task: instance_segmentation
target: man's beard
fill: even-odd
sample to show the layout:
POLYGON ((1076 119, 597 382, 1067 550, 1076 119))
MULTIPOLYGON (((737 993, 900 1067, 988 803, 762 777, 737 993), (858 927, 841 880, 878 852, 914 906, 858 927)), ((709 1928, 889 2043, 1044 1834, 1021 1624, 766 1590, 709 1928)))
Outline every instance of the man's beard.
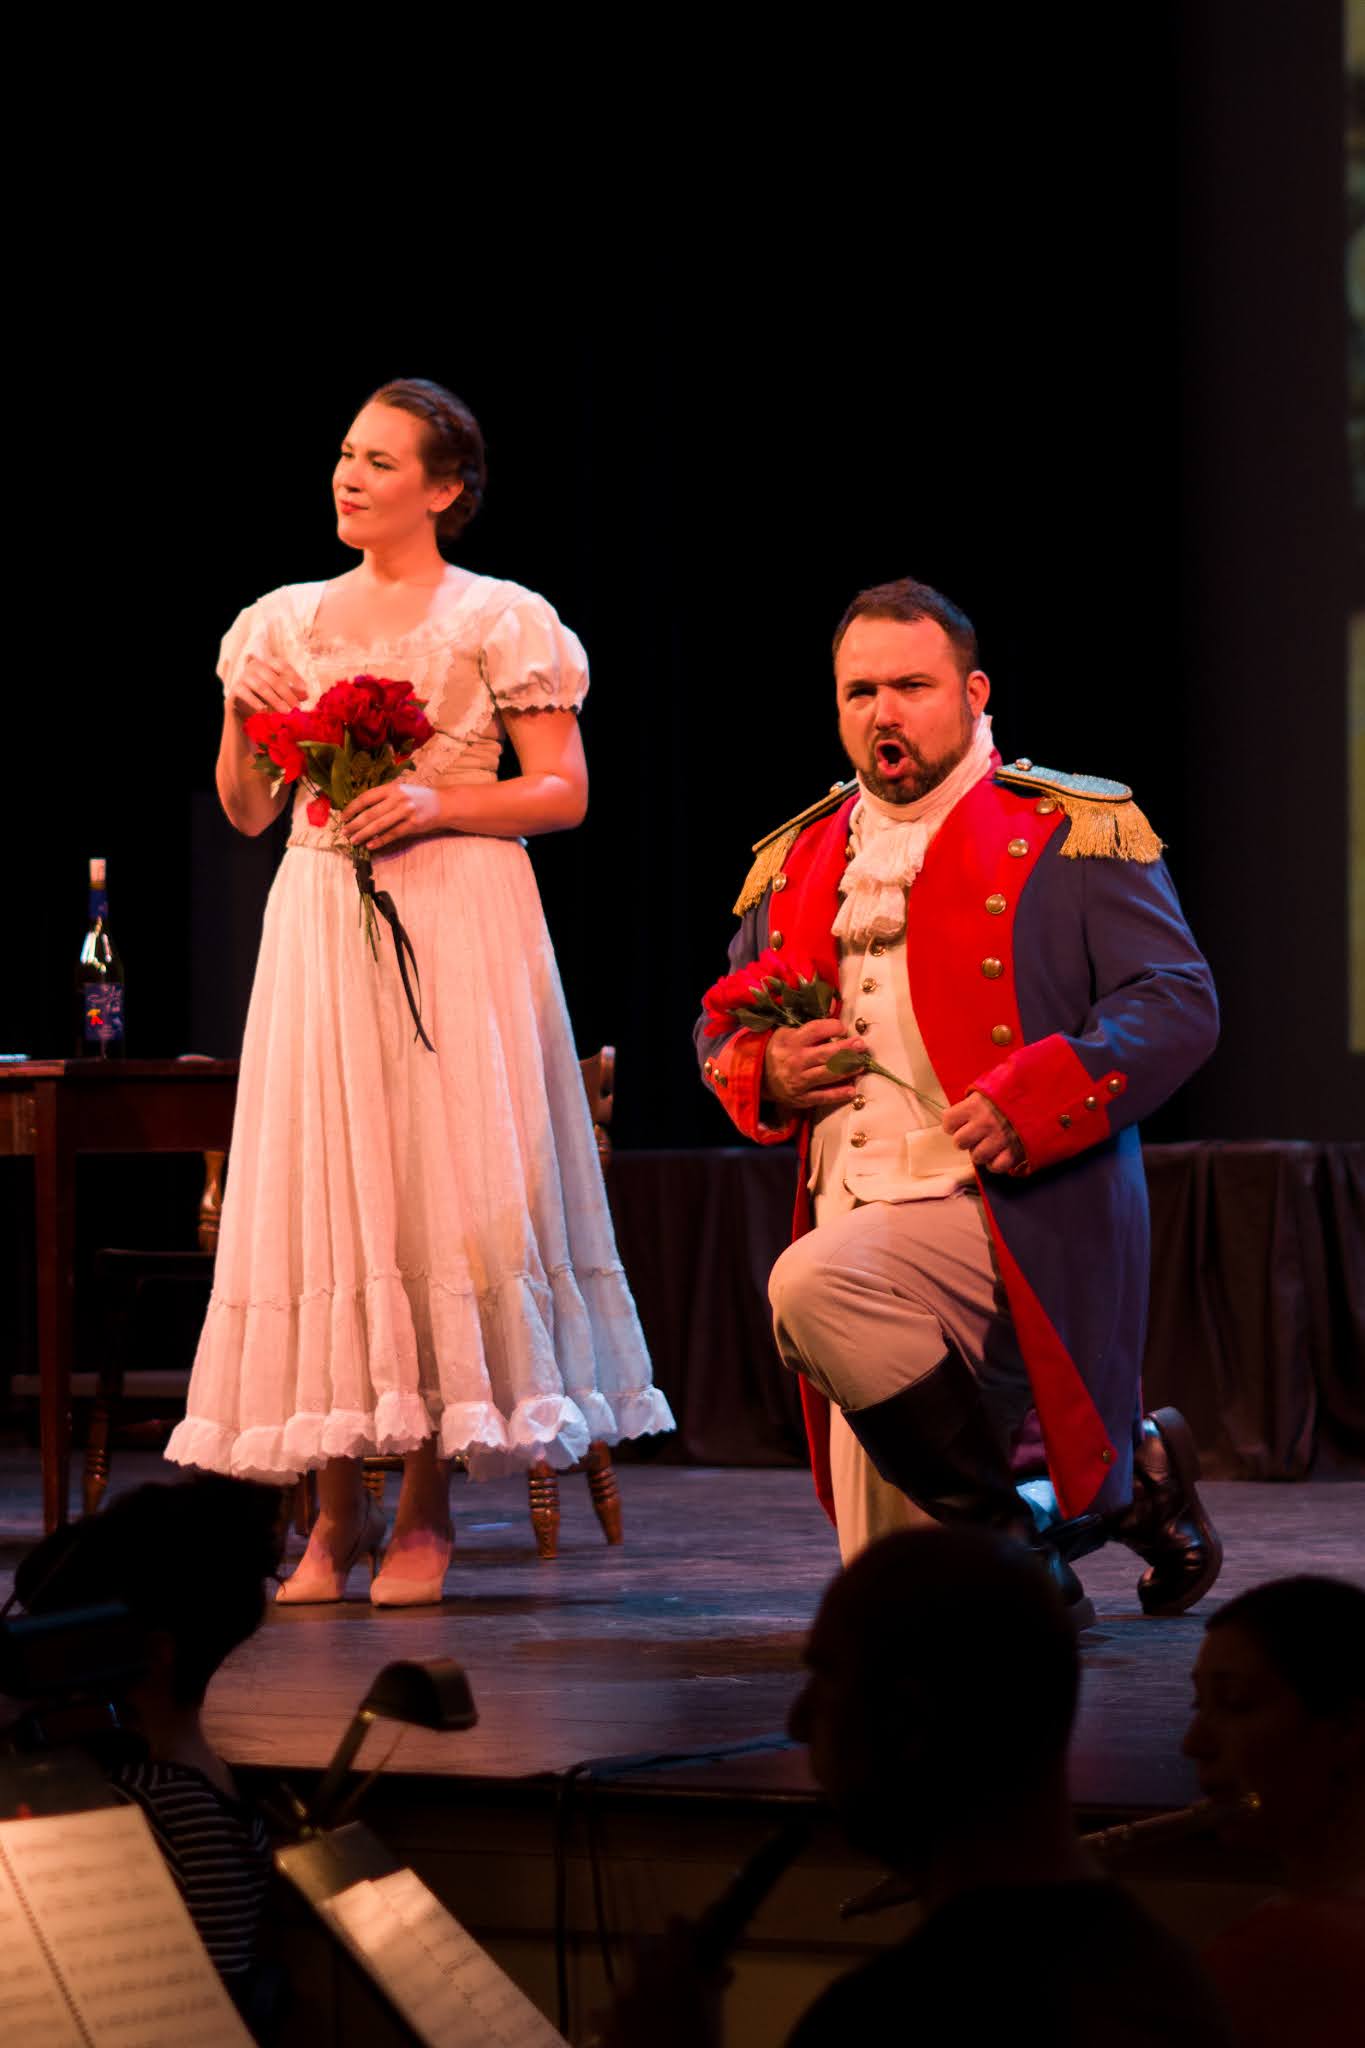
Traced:
POLYGON ((865 787, 882 801, 899 806, 914 803, 926 796, 943 781, 964 758, 971 744, 973 728, 968 723, 958 746, 936 760, 930 760, 901 733, 888 730, 875 735, 868 765, 853 762, 865 787), (883 739, 895 741, 909 765, 907 771, 894 781, 883 776, 877 764, 876 744, 883 739))

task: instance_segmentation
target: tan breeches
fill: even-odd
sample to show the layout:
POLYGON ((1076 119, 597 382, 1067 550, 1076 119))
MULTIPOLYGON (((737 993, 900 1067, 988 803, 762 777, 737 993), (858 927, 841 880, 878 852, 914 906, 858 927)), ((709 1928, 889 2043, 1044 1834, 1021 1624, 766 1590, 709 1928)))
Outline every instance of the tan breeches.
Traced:
POLYGON ((906 1496, 879 1477, 839 1411, 869 1407, 898 1393, 940 1363, 950 1346, 973 1373, 987 1411, 1006 1447, 1033 1401, 985 1225, 980 1197, 969 1187, 945 1197, 911 1202, 866 1204, 822 1222, 782 1253, 768 1282, 776 1339, 784 1364, 805 1374, 831 1401, 831 1466, 841 1552, 845 1562, 879 1536, 929 1519, 906 1496))

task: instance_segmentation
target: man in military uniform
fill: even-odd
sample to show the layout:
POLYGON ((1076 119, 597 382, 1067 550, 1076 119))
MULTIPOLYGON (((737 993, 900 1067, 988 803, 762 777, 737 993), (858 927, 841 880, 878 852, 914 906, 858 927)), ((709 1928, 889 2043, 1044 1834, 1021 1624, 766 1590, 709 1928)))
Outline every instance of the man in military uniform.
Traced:
POLYGON ((1143 1418, 1138 1387, 1148 1288, 1149 1226, 1136 1121, 1171 1095, 1213 1049, 1218 1019, 1209 971, 1186 925, 1151 829, 1123 786, 999 760, 985 710, 990 692, 969 619, 943 595, 907 579, 860 593, 834 639, 839 732, 857 776, 762 843, 741 898, 731 969, 748 967, 766 948, 817 965, 839 988, 839 1014, 794 1027, 697 1037, 705 1079, 741 1130, 762 1144, 800 1138, 796 1236, 769 1283, 780 1353, 801 1378, 818 1489, 848 1554, 901 1520, 974 1521, 1012 1530, 1036 1545, 1079 1611, 1084 1595, 1067 1562, 1115 1536, 1148 1562, 1138 1591, 1148 1613, 1182 1612, 1214 1582, 1222 1551, 1195 1492, 1198 1458, 1175 1410, 1143 1418), (1021 1446, 1037 1418, 1049 1477, 1016 1488, 1021 1446), (842 1051, 881 1068, 831 1075, 828 1060, 842 1051))

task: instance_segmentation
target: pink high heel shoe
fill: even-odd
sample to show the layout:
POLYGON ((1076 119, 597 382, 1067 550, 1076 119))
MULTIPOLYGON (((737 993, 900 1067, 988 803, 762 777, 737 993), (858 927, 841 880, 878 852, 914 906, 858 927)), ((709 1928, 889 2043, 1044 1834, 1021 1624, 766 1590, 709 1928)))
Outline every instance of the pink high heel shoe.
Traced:
MULTIPOLYGON (((421 1577, 403 1575, 387 1567, 371 1580, 370 1603, 377 1607, 401 1607, 437 1604, 443 1599, 444 1583, 454 1545, 453 1529, 450 1538, 437 1548, 432 1570, 421 1577)), ((391 1559, 397 1554, 391 1541, 387 1558, 391 1559)))
POLYGON ((308 1563, 307 1552, 292 1576, 280 1585, 275 1600, 281 1604, 321 1604, 341 1601, 349 1574, 363 1555, 368 1555, 373 1583, 386 1531, 386 1520, 378 1505, 369 1500, 361 1529, 347 1556, 321 1571, 304 1570, 308 1563))

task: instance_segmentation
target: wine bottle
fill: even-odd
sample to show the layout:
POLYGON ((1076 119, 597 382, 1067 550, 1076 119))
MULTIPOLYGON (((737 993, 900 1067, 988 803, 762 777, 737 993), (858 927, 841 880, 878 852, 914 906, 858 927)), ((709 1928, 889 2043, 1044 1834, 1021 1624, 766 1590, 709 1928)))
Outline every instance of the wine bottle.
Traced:
POLYGON ((77 1052, 80 1057, 101 1058, 121 1057, 125 1054, 124 968, 118 951, 109 931, 105 859, 91 859, 89 866, 89 900, 90 922, 81 949, 75 973, 77 1008, 77 1052))

